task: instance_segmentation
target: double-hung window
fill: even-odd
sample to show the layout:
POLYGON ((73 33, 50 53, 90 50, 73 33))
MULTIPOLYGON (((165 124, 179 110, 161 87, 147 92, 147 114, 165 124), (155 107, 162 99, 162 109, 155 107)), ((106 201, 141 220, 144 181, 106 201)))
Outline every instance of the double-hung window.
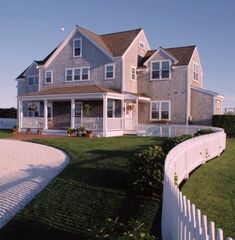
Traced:
POLYGON ((38 75, 34 75, 32 76, 28 76, 27 79, 27 85, 29 86, 33 86, 33 85, 37 86, 39 82, 39 78, 38 75))
POLYGON ((76 38, 78 39, 74 39, 73 42, 73 57, 81 57, 82 55, 82 38, 76 38))
POLYGON ((170 79, 171 70, 171 65, 170 60, 164 60, 162 61, 155 61, 151 62, 151 80, 157 80, 170 79))
POLYGON ((73 81, 73 69, 66 69, 66 78, 65 78, 67 82, 69 82, 73 81))
POLYGON ((48 84, 52 83, 53 81, 53 72, 48 70, 49 71, 45 71, 45 83, 48 84))
POLYGON ((131 78, 132 80, 136 80, 136 68, 135 67, 131 67, 131 78))
POLYGON ((199 67, 197 63, 194 63, 193 66, 193 79, 194 81, 198 81, 199 79, 198 69, 199 67))
POLYGON ((169 121, 170 119, 170 101, 152 101, 150 105, 150 119, 154 121, 167 120, 169 121))
POLYGON ((105 66, 105 79, 114 79, 115 77, 115 65, 113 64, 108 64, 106 65, 105 66))
POLYGON ((90 67, 81 67, 77 68, 72 68, 66 69, 65 76, 65 80, 66 82, 79 81, 85 81, 90 80, 90 67))

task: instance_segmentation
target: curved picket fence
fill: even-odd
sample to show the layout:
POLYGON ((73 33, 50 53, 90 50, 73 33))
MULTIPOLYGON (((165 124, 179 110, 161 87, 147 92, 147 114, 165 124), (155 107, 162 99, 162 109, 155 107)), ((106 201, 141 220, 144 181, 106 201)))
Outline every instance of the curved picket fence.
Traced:
POLYGON ((193 138, 178 145, 170 151, 166 158, 164 169, 164 181, 163 198, 162 221, 162 236, 163 240, 189 240, 193 239, 198 240, 223 240, 223 233, 222 229, 215 229, 215 222, 207 222, 207 216, 201 214, 201 211, 184 196, 177 186, 185 179, 189 178, 189 173, 202 164, 220 155, 226 146, 226 136, 223 129, 214 128, 215 133, 193 138))

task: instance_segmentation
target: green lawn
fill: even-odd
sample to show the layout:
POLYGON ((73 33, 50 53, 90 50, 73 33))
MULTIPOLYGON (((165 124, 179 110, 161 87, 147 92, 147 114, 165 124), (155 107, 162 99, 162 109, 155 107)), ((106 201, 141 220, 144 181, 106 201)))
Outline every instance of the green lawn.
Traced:
POLYGON ((0 130, 0 138, 6 138, 12 136, 12 134, 10 130, 0 130))
POLYGON ((207 215, 211 221, 215 221, 217 227, 221 227, 224 231, 225 236, 228 237, 229 236, 235 238, 235 139, 227 139, 227 148, 223 155, 216 159, 209 162, 205 165, 196 170, 192 175, 186 182, 182 189, 183 193, 198 207, 202 210, 202 213, 207 215))
POLYGON ((159 138, 147 138, 131 136, 124 137, 94 139, 78 138, 42 139, 36 141, 43 144, 51 145, 64 150, 69 154, 72 160, 65 170, 51 182, 45 190, 44 190, 5 227, 0 232, 0 239, 9 240, 26 239, 76 239, 78 240, 87 239, 88 231, 95 224, 101 223, 107 217, 115 217, 119 216, 123 221, 133 218, 140 220, 150 227, 159 208, 159 200, 155 198, 136 196, 127 192, 128 164, 134 157, 134 154, 150 145, 159 144, 163 141, 159 138))

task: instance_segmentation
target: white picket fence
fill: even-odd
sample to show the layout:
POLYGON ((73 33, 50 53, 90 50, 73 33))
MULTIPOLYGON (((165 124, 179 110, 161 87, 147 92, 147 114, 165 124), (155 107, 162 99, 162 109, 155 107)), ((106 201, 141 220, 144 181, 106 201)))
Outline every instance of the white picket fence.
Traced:
MULTIPOLYGON (((177 186, 185 179, 189 178, 189 173, 202 164, 220 155, 226 146, 226 135, 222 129, 215 129, 216 133, 193 138, 178 145, 170 151, 166 158, 164 169, 164 183, 163 198, 162 221, 162 236, 163 240, 223 240, 223 233, 222 229, 215 229, 215 222, 207 222, 207 216, 201 214, 201 211, 184 196, 177 186)), ((228 239, 232 240, 232 238, 226 238, 228 239)))
POLYGON ((0 118, 0 129, 11 129, 17 125, 17 119, 11 118, 0 118))

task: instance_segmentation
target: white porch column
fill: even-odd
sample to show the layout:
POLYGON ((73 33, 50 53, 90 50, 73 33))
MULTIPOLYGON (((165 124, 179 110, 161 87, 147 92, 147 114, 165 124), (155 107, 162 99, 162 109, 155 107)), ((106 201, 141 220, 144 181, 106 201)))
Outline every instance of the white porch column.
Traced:
POLYGON ((48 129, 48 100, 46 99, 44 99, 44 130, 48 129))
POLYGON ((107 134, 107 97, 105 94, 103 97, 103 136, 106 136, 107 134))
POLYGON ((125 114, 125 110, 124 99, 122 99, 121 102, 121 111, 122 125, 122 129, 124 132, 124 126, 125 114))
POLYGON ((136 120, 134 121, 136 121, 135 125, 137 125, 135 127, 138 134, 138 124, 139 120, 138 122, 139 118, 138 120, 138 113, 139 111, 138 106, 139 108, 138 104, 139 102, 137 98, 136 101, 136 120))
POLYGON ((75 126, 75 99, 71 99, 71 128, 73 128, 74 130, 75 126))
POLYGON ((18 100, 18 126, 19 132, 21 132, 22 126, 23 115, 22 106, 22 100, 18 100))

